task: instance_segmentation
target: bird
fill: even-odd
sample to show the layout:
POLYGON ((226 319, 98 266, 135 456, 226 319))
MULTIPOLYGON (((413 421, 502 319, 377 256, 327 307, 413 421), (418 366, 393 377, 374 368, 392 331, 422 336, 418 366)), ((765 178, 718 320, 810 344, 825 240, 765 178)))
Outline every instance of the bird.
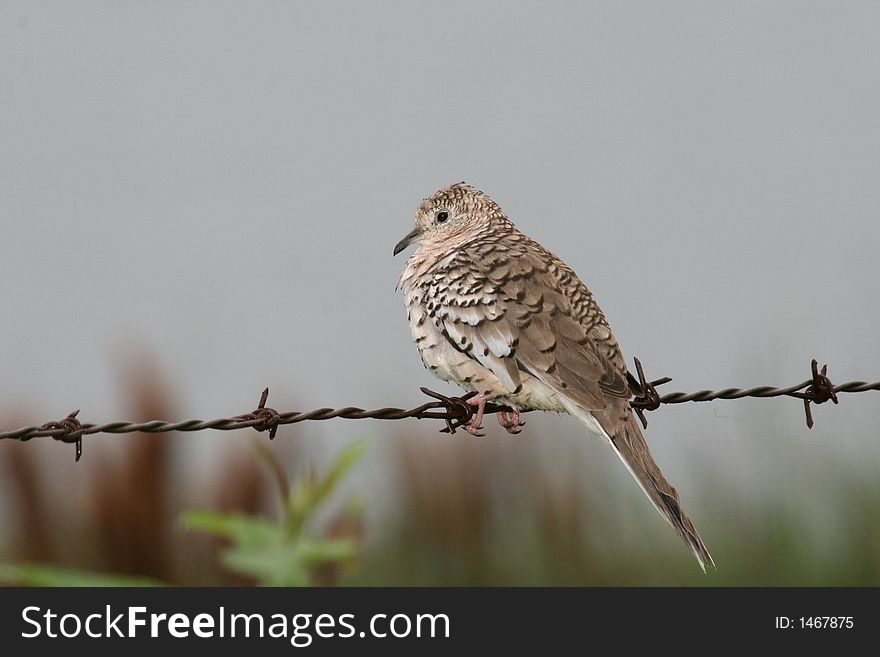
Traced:
POLYGON ((607 441, 656 509, 688 546, 702 569, 715 565, 709 551, 681 505, 679 495, 657 466, 629 403, 632 394, 624 357, 605 316, 588 288, 568 265, 533 239, 520 232, 492 197, 461 181, 439 190, 420 203, 412 230, 393 247, 395 256, 414 243, 420 247, 408 258, 396 288, 403 291, 411 333, 424 366, 437 377, 473 393, 467 402, 477 408, 463 429, 480 436, 487 402, 512 409, 498 413, 498 423, 512 434, 521 431, 520 413, 534 410, 567 414, 579 420, 588 433, 607 441))

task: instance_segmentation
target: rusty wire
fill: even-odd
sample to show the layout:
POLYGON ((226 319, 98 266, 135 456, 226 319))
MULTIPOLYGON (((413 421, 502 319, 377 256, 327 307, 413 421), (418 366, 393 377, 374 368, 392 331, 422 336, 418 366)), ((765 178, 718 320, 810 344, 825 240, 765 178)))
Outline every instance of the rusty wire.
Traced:
MULTIPOLYGON (((397 420, 412 418, 444 420, 446 426, 440 431, 450 433, 472 420, 477 408, 467 401, 476 393, 471 393, 458 397, 450 397, 422 387, 421 392, 435 400, 410 409, 390 407, 368 410, 357 407, 321 408, 305 412, 295 411, 281 412, 266 406, 269 389, 263 391, 257 408, 251 412, 233 417, 208 420, 126 422, 120 421, 101 424, 83 424, 77 419, 78 409, 62 420, 0 433, 0 439, 26 441, 39 437, 50 437, 61 442, 76 444, 76 461, 81 457, 83 436, 101 433, 119 434, 138 432, 146 433, 191 432, 213 429, 223 431, 253 428, 259 432, 268 431, 270 440, 274 438, 279 426, 310 420, 327 420, 335 418, 397 420)), ((671 381, 669 377, 647 381, 640 361, 635 358, 637 375, 627 374, 633 396, 630 403, 646 429, 648 424, 643 412, 657 409, 662 405, 695 402, 788 396, 803 400, 808 429, 814 427, 810 404, 821 404, 829 400, 838 403, 837 393, 880 391, 880 382, 871 383, 854 381, 834 386, 827 375, 827 364, 820 371, 816 359, 811 362, 811 378, 799 384, 783 388, 764 386, 742 389, 703 390, 690 393, 676 392, 660 395, 655 388, 671 381)), ((485 408, 486 413, 509 411, 506 407, 488 403, 485 408)))

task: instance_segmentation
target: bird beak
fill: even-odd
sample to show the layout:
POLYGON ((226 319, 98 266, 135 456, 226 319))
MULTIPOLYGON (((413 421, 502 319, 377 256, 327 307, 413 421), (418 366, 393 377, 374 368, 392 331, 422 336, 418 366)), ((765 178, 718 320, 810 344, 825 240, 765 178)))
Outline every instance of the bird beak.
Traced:
POLYGON ((394 246, 393 255, 395 256, 413 243, 416 238, 422 233, 422 229, 417 226, 411 231, 401 240, 394 246))

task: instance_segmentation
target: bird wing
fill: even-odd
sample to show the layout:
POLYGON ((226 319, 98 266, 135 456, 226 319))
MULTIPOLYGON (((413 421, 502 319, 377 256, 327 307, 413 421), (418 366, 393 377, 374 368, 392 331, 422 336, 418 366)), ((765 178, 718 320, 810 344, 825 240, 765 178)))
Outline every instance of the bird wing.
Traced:
POLYGON ((453 346, 490 370, 514 393, 520 389, 521 371, 526 371, 589 411, 606 407, 606 396, 628 398, 630 394, 619 349, 586 288, 566 266, 536 245, 517 243, 513 245, 489 244, 469 245, 456 256, 442 272, 435 272, 426 295, 429 314, 437 320, 444 335, 453 346), (580 286, 579 295, 567 293, 564 283, 570 280, 580 286))
POLYGON ((630 408, 625 363, 617 343, 590 292, 570 269, 538 244, 523 237, 510 244, 499 243, 468 245, 442 270, 434 273, 427 290, 428 311, 449 343, 493 372, 512 392, 519 392, 521 371, 528 372, 559 393, 568 411, 591 428, 597 421, 602 432, 657 510, 687 543, 703 569, 714 563, 699 534, 681 507, 679 496, 656 464, 630 408))

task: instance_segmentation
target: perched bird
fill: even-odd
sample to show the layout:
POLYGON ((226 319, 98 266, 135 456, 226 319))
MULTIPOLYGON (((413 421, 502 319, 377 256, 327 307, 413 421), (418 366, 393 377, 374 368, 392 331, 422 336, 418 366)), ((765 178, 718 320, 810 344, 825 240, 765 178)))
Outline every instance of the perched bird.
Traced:
POLYGON ((695 527, 682 509, 676 490, 669 484, 654 461, 629 404, 631 395, 624 358, 603 314, 588 288, 563 261, 518 230, 492 198, 462 182, 440 190, 423 201, 416 212, 415 227, 394 248, 394 256, 413 243, 421 246, 408 260, 397 287, 404 290, 411 332, 425 367, 439 377, 476 393, 469 401, 478 408, 465 430, 479 436, 486 402, 490 401, 511 408, 514 412, 498 414, 499 423, 512 434, 520 431, 519 411, 537 410, 567 413, 580 421, 590 433, 606 439, 658 511, 689 546, 703 570, 714 563, 695 527))

